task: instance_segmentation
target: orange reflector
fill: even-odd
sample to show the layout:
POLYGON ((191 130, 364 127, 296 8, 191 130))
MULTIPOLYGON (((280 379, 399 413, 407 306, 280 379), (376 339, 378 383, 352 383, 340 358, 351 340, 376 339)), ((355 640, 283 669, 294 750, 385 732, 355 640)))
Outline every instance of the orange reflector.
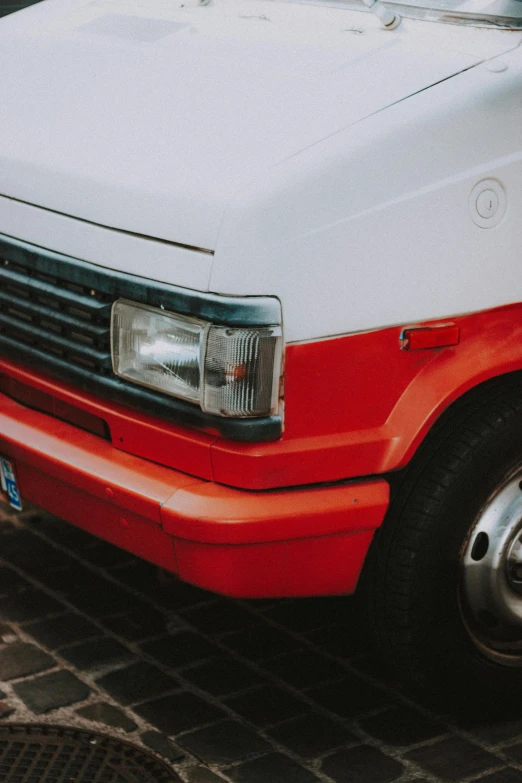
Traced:
POLYGON ((422 350, 457 345, 460 339, 460 328, 451 323, 446 325, 406 329, 402 332, 400 340, 402 350, 422 350))

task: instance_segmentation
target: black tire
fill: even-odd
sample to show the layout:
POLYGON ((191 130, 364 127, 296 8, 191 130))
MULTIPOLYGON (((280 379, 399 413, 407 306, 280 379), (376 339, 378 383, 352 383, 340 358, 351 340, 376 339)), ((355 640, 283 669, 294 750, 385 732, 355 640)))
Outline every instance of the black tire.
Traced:
POLYGON ((416 694, 453 702, 465 702, 505 710, 510 704, 517 708, 522 691, 522 626, 520 661, 515 665, 493 659, 480 648, 466 626, 462 603, 462 553, 479 514, 508 476, 522 469, 522 381, 518 374, 486 384, 453 407, 429 436, 403 475, 392 477, 392 502, 383 526, 375 535, 360 582, 359 596, 365 617, 380 653, 401 677, 406 686, 416 694))

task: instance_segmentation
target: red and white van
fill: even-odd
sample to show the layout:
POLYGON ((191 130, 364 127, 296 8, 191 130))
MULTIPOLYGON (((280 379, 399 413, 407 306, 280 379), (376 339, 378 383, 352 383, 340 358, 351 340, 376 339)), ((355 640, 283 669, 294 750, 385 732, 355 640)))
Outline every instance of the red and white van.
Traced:
POLYGON ((239 597, 338 595, 359 591, 385 650, 417 684, 452 672, 485 695, 513 694, 522 681, 522 6, 514 0, 421 0, 372 6, 377 15, 356 0, 210 0, 47 0, 0 21, 0 450, 3 488, 16 508, 25 499, 208 590, 239 597))

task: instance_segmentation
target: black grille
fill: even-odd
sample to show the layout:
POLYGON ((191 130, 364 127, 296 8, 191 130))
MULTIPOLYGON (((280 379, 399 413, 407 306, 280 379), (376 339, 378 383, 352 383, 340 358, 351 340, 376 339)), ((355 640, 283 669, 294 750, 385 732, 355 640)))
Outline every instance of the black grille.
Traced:
POLYGON ((5 725, 0 728, 0 783, 96 783, 181 783, 180 778, 164 764, 148 753, 133 745, 91 732, 67 728, 21 725, 5 725))
POLYGON ((110 321, 112 305, 119 297, 221 324, 244 326, 253 323, 250 318, 258 316, 255 308, 233 298, 195 292, 96 266, 86 262, 64 256, 0 235, 0 354, 28 364, 57 378, 71 382, 79 389, 126 404, 150 414, 185 425, 217 432, 232 439, 246 441, 270 441, 280 437, 282 429, 281 418, 277 416, 255 419, 229 419, 204 413, 198 406, 124 381, 112 373, 110 338, 110 321))
POLYGON ((36 348, 71 365, 87 369, 102 376, 111 374, 110 320, 112 297, 97 290, 62 279, 55 275, 45 274, 5 259, 0 259, 0 333, 11 340, 36 348))

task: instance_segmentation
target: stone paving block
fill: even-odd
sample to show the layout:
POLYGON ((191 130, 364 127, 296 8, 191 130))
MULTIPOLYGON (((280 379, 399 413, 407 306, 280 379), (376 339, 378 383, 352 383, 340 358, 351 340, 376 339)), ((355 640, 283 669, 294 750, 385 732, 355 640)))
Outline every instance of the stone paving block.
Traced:
POLYGON ((240 691, 249 687, 260 684, 262 681, 259 675, 248 667, 232 659, 214 659, 208 663, 185 669, 181 673, 184 679, 199 688, 215 696, 223 696, 240 691))
POLYGON ((135 712, 163 732, 169 735, 174 735, 226 717, 224 711, 198 696, 188 692, 180 692, 141 704, 134 708, 135 712))
POLYGON ((132 720, 120 709, 106 702, 98 702, 76 710, 76 714, 91 721, 101 723, 107 726, 123 729, 126 732, 131 732, 137 729, 137 724, 132 720))
POLYGON ((60 543, 63 547, 71 549, 81 555, 85 553, 87 549, 97 544, 99 539, 80 528, 59 519, 49 514, 46 514, 39 518, 34 526, 39 530, 48 534, 52 540, 53 539, 60 543))
POLYGON ((4 566, 0 566, 0 595, 5 595, 30 586, 30 583, 10 568, 4 566))
POLYGON ((158 570, 156 566, 144 560, 135 557, 133 560, 117 569, 114 574, 114 578, 126 585, 143 593, 148 594, 148 588, 157 583, 157 574, 158 570))
POLYGON ((269 744, 253 730, 247 728, 238 722, 230 720, 183 734, 179 741, 194 756, 204 762, 214 764, 225 764, 244 759, 253 754, 267 752, 271 749, 269 744))
POLYGON ((126 667, 106 674, 97 680, 97 684, 108 692, 116 701, 125 706, 138 702, 147 700, 165 692, 179 687, 179 683, 173 678, 166 674, 156 667, 146 662, 138 662, 126 667))
MULTIPOLYGON (((32 554, 32 563, 23 565, 24 570, 39 581, 47 585, 53 582, 53 576, 54 572, 74 569, 75 564, 75 560, 61 551, 51 547, 42 546, 42 539, 37 539, 35 543, 35 550, 32 554)), ((19 561, 15 561, 16 566, 20 565, 19 561)))
POLYGON ((74 561, 71 557, 72 563, 65 565, 59 565, 54 568, 36 574, 31 568, 30 573, 35 575, 39 582, 43 583, 43 585, 52 590, 60 593, 64 596, 68 584, 74 577, 74 561))
POLYGON ((400 690, 397 680, 392 668, 388 667, 388 662, 383 660, 376 649, 361 651, 357 654, 350 656, 350 662, 356 672, 376 679, 387 686, 396 690, 400 690))
POLYGON ((150 730, 141 734, 140 738, 145 745, 161 755, 165 758, 172 762, 176 761, 180 761, 185 758, 184 752, 168 738, 168 736, 160 732, 150 730))
POLYGON ((522 743, 518 743, 502 749, 503 751, 509 758, 518 763, 522 763, 522 743))
POLYGON ((361 678, 352 676, 341 682, 331 683, 307 690, 307 696, 313 699, 319 705, 344 718, 352 718, 376 708, 386 706, 390 700, 389 695, 361 678))
POLYGON ((47 570, 42 574, 38 574, 38 580, 55 590, 69 597, 79 592, 83 589, 87 590, 96 584, 96 576, 72 556, 64 556, 64 561, 57 564, 55 568, 47 570))
POLYGON ((89 579, 76 590, 67 591, 68 600, 81 610, 95 618, 112 615, 123 612, 142 603, 139 599, 116 586, 110 581, 101 579, 95 575, 89 575, 89 579))
POLYGON ((81 670, 97 669, 112 664, 122 663, 131 659, 135 658, 134 653, 128 648, 119 642, 111 638, 100 638, 86 641, 82 643, 60 649, 59 651, 60 655, 77 668, 81 670))
POLYGON ((522 772, 513 768, 506 768, 480 778, 476 778, 470 783, 522 783, 522 772))
POLYGON ((341 598, 308 598, 289 601, 280 601, 264 612, 267 617, 289 629, 301 633, 305 633, 318 628, 334 624, 343 625, 352 621, 351 614, 353 607, 353 600, 343 597, 341 598))
POLYGON ((351 743, 360 742, 356 735, 349 731, 340 723, 329 719, 319 714, 307 714, 267 730, 269 735, 282 745, 306 759, 311 759, 317 757, 337 748, 351 743))
POLYGON ((21 592, 10 595, 0 601, 0 618, 7 621, 22 622, 29 621, 53 613, 63 612, 65 606, 47 595, 47 594, 33 588, 29 588, 21 592))
POLYGON ((277 753, 273 753, 238 765, 225 770, 225 774, 237 783, 317 783, 318 779, 315 775, 284 755, 277 753))
POLYGON ((451 737, 427 746, 410 751, 404 757, 421 766, 424 771, 448 781, 456 781, 463 777, 475 775, 500 765, 499 759, 492 754, 473 744, 459 737, 451 737))
POLYGON ((163 614, 150 606, 145 613, 137 609, 116 616, 104 618, 104 625, 116 634, 130 641, 140 641, 149 637, 158 636, 166 631, 167 620, 163 614))
POLYGON ((79 561, 72 555, 65 568, 62 567, 56 570, 62 580, 60 587, 71 598, 77 596, 88 599, 91 592, 97 594, 100 587, 105 590, 108 598, 108 587, 113 586, 116 592, 127 592, 117 584, 113 583, 104 576, 88 567, 84 561, 79 561))
POLYGON ((513 720, 509 721, 505 720, 493 721, 488 720, 476 721, 472 723, 465 721, 462 726, 465 730, 481 741, 492 745, 496 745, 514 739, 522 735, 522 720, 513 720))
POLYGON ((339 751, 323 760, 321 771, 333 779, 337 783, 390 783, 400 777, 404 771, 404 766, 396 760, 387 756, 377 749, 364 744, 353 748, 339 751))
POLYGON ((97 566, 110 569, 116 567, 132 562, 134 559, 133 555, 120 548, 103 541, 98 540, 93 546, 88 548, 84 554, 85 560, 97 566))
POLYGON ((90 693, 90 689, 69 671, 57 671, 12 685, 14 691, 29 709, 38 715, 45 713, 57 708, 67 706, 82 701, 87 698, 90 693))
POLYGON ((307 649, 264 662, 264 668, 293 686, 300 688, 307 688, 329 680, 339 679, 346 675, 346 669, 337 662, 311 650, 307 649))
POLYGON ((439 736, 447 731, 442 725, 431 719, 426 718, 421 712, 403 706, 360 721, 359 726, 371 736, 387 744, 395 746, 404 746, 416 744, 439 736))
POLYGON ((14 530, 12 534, 2 542, 2 559, 14 564, 18 568, 22 568, 32 574, 38 574, 60 564, 65 556, 53 546, 32 533, 29 529, 20 527, 14 530))
POLYGON ((114 571, 113 576, 123 583, 154 599, 158 604, 165 608, 175 610, 195 605, 210 600, 215 600, 215 595, 196 587, 174 580, 166 580, 160 576, 161 572, 157 567, 142 560, 136 559, 135 561, 114 571))
POLYGON ((186 773, 187 775, 187 783, 223 783, 224 779, 205 767, 198 766, 189 769, 186 773))
POLYGON ((355 625, 348 623, 344 623, 341 626, 337 625, 320 628, 306 634, 306 638, 319 647, 322 651, 327 652, 337 657, 351 659, 356 655, 360 655, 363 642, 360 629, 355 625))
POLYGON ((22 642, 14 642, 0 649, 0 680, 7 681, 50 669, 56 666, 56 662, 52 657, 35 646, 31 644, 22 642))
POLYGON ((228 635, 221 640, 225 645, 248 659, 255 661, 266 659, 296 650, 303 646, 299 640, 280 630, 264 624, 261 628, 252 628, 248 630, 228 635))
POLYGON ((169 635, 140 645, 142 650, 160 662, 169 667, 176 668, 220 655, 222 655, 222 651, 199 634, 189 631, 178 631, 169 635))
POLYGON ((167 609, 177 611, 215 600, 215 594, 189 584, 181 582, 174 578, 165 580, 161 575, 161 570, 156 568, 156 578, 154 587, 152 587, 149 594, 158 604, 167 609))
POLYGON ((226 699, 224 703, 237 713, 259 727, 263 727, 301 715, 310 709, 309 705, 282 688, 270 685, 266 685, 261 687, 250 690, 246 693, 226 699))
POLYGON ((102 631, 95 625, 76 613, 69 612, 59 616, 29 623, 23 629, 39 642, 51 650, 95 636, 101 635, 102 631))
POLYGON ((230 631, 237 631, 255 625, 259 625, 259 621, 256 616, 234 602, 214 598, 214 602, 206 605, 182 610, 180 613, 185 617, 188 622, 207 634, 212 635, 219 634, 230 631))

